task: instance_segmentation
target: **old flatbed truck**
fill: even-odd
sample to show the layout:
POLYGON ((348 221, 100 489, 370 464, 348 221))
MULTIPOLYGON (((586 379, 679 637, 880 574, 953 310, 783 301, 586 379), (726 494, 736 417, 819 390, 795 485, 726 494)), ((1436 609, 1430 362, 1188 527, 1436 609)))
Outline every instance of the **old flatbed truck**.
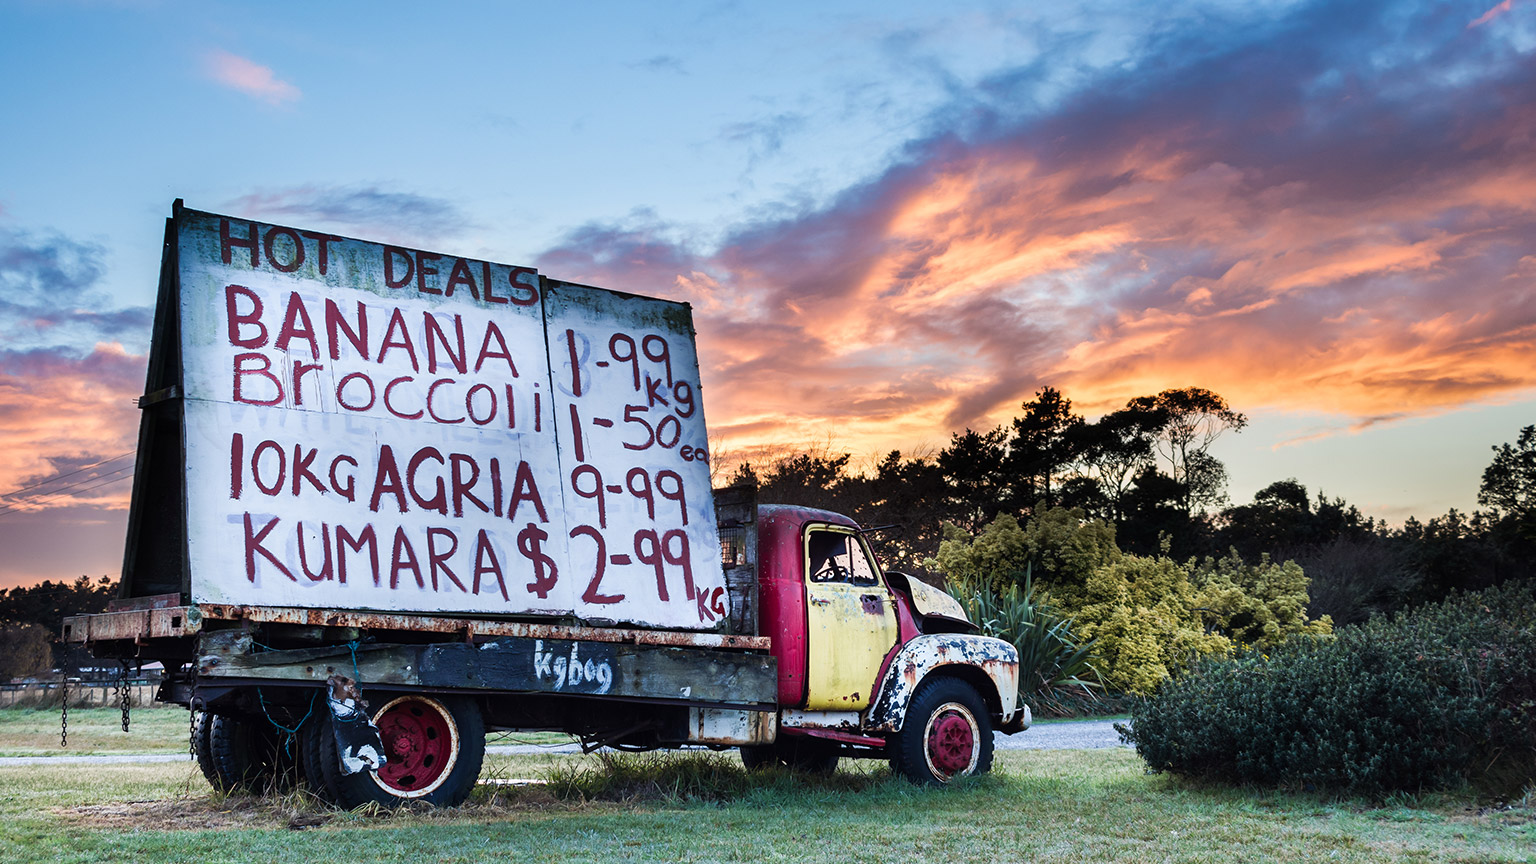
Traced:
POLYGON ((981 636, 949 596, 901 573, 882 570, 860 526, 838 513, 757 502, 752 489, 712 490, 690 307, 551 279, 535 271, 195 211, 176 202, 167 226, 120 595, 106 613, 66 618, 62 636, 104 658, 165 664, 159 700, 190 707, 192 749, 211 783, 269 789, 300 778, 338 806, 417 800, 451 806, 465 799, 480 772, 487 730, 553 730, 578 735, 588 748, 737 747, 749 768, 772 763, 830 772, 842 757, 885 759, 914 782, 938 784, 990 769, 994 730, 1020 732, 1031 717, 1017 695, 1018 655, 1009 643, 981 636))

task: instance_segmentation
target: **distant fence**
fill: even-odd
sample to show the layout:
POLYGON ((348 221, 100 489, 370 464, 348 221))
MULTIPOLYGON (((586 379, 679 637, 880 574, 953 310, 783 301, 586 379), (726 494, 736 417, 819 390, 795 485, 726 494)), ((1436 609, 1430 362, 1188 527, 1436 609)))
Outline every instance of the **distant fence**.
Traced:
MULTIPOLYGON (((118 707, 119 699, 116 682, 47 682, 0 685, 0 709, 22 707, 57 707, 62 703, 67 685, 68 703, 71 708, 98 707, 118 707)), ((154 705, 154 697, 159 688, 158 684, 140 680, 129 682, 130 705, 135 708, 154 705)))

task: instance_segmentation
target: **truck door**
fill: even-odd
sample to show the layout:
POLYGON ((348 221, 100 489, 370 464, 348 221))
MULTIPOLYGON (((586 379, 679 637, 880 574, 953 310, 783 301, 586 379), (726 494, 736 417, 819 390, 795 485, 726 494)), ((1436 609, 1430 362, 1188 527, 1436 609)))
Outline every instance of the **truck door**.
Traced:
POLYGON ((813 526, 806 531, 804 568, 807 603, 807 708, 814 710, 861 710, 869 705, 884 659, 899 637, 893 598, 881 579, 865 545, 853 530, 836 526, 813 526))

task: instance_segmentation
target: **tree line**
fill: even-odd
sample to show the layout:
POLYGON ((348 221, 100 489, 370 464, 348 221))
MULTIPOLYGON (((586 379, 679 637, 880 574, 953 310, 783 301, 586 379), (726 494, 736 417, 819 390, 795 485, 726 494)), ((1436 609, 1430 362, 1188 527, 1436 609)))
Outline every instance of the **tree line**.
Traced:
MULTIPOLYGON (((1536 574, 1536 425, 1522 428, 1514 442, 1500 445, 1482 476, 1478 502, 1482 509, 1388 526, 1341 499, 1313 493, 1295 479, 1278 479, 1242 505, 1228 502, 1226 468, 1209 450, 1222 434, 1241 432, 1248 420, 1217 393, 1193 386, 1130 399, 1124 407, 1090 422, 1073 410, 1070 398, 1047 386, 1021 405, 1020 415, 989 430, 959 432, 937 454, 888 453, 868 467, 854 468, 851 454, 826 447, 738 465, 726 484, 754 484, 763 503, 793 503, 841 512, 878 531, 879 550, 890 567, 936 579, 923 564, 939 552, 946 525, 974 538, 1003 514, 1024 523, 1062 507, 1107 527, 1119 549, 1134 555, 1222 559, 1296 561, 1309 579, 1311 616, 1329 615, 1340 626, 1446 596, 1536 574)), ((82 577, 0 591, 0 681, 46 668, 45 647, 53 645, 52 665, 69 664, 73 658, 56 641, 64 616, 103 611, 116 592, 115 579, 82 577)))
POLYGON ((83 575, 72 581, 46 581, 33 585, 0 590, 0 683, 6 683, 13 678, 45 674, 51 669, 60 668, 73 672, 86 660, 84 653, 59 641, 63 619, 69 616, 102 612, 117 593, 117 581, 104 575, 94 580, 83 575))
POLYGON ((1339 626, 1442 597, 1455 589, 1472 590, 1531 575, 1536 542, 1536 426, 1523 429, 1515 443, 1499 446, 1482 479, 1479 504, 1486 508, 1469 514, 1454 510, 1426 521, 1411 518, 1398 528, 1364 515, 1354 504, 1311 491, 1295 479, 1276 480, 1242 505, 1228 501, 1226 466, 1209 451, 1221 435, 1240 433, 1248 419, 1214 391, 1190 386, 1131 399, 1122 408, 1090 421, 1076 412, 1063 392, 1046 386, 1021 404, 1019 415, 989 430, 956 432, 939 453, 906 455, 894 450, 861 471, 851 466, 852 454, 824 448, 739 464, 726 483, 756 485, 763 503, 795 503, 843 512, 866 526, 885 527, 880 551, 891 567, 924 575, 923 561, 936 555, 946 522, 973 536, 1003 514, 1025 522, 1054 508, 1066 508, 1111 527, 1117 547, 1135 555, 1167 555, 1182 559, 1237 556, 1247 562, 1295 560, 1311 579, 1311 615, 1330 615, 1339 626))

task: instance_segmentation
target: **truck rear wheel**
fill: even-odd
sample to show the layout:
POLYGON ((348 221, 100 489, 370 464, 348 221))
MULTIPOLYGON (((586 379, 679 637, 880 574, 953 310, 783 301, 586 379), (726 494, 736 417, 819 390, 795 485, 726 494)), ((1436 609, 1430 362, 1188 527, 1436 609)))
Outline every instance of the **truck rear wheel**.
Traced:
POLYGON ((214 766, 210 741, 210 733, 213 716, 203 711, 192 711, 191 731, 192 745, 196 761, 201 772, 212 786, 218 787, 219 783, 218 775, 214 766))
POLYGON ((268 724, 258 720, 199 712, 194 715, 192 732, 195 755, 199 768, 212 786, 221 791, 260 791, 288 789, 298 777, 297 750, 284 747, 284 742, 268 724))
POLYGON ((954 678, 936 678, 922 684, 911 701, 905 722, 892 745, 891 756, 892 768, 915 783, 925 785, 944 785, 958 777, 986 773, 991 767, 994 745, 990 719, 981 698, 969 684, 954 678))
POLYGON ((387 702, 371 718, 381 734, 387 761, 378 771, 363 771, 348 776, 342 773, 332 717, 326 710, 304 738, 305 770, 322 798, 347 810, 371 801, 392 807, 407 801, 421 801, 437 806, 456 806, 466 799, 477 781, 482 766, 485 743, 483 719, 476 703, 463 697, 436 698, 410 693, 387 702))

